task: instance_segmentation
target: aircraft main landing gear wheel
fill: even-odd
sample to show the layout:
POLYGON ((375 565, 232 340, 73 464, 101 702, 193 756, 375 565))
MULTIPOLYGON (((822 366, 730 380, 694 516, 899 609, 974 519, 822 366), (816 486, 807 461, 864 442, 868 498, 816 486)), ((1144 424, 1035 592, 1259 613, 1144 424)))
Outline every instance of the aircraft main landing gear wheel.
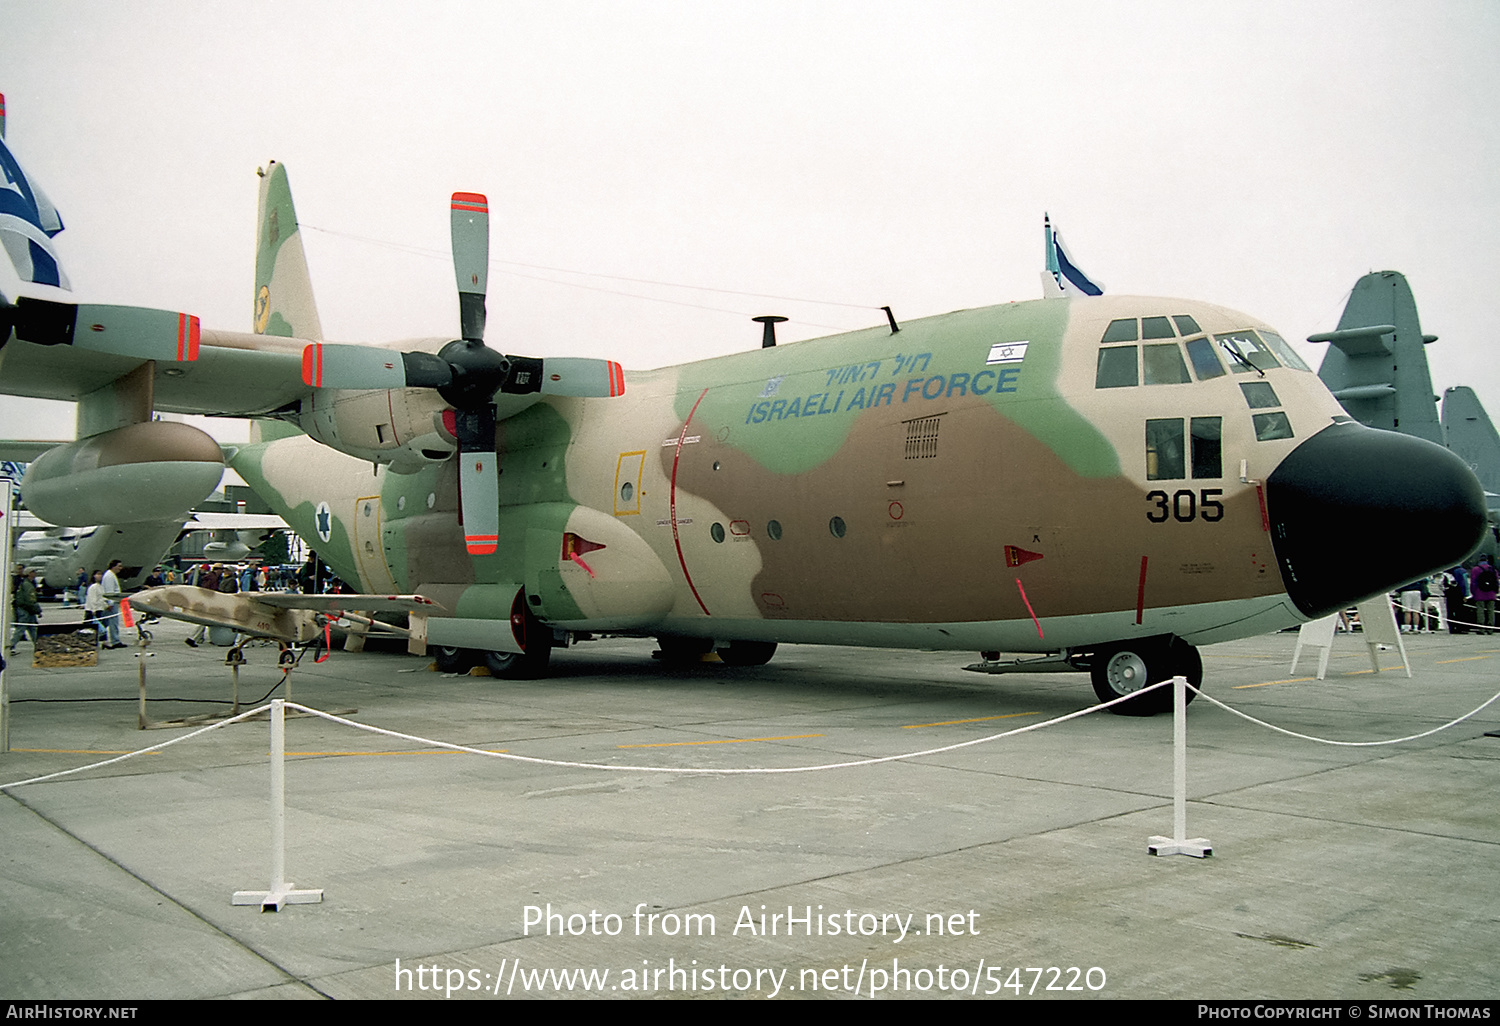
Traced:
POLYGON ((431 646, 430 651, 439 672, 448 673, 467 673, 477 662, 478 654, 472 650, 463 648, 447 646, 431 646))
POLYGON ((777 647, 776 643, 771 642, 733 641, 717 648, 717 653, 725 665, 747 667, 765 665, 773 656, 777 647))
MULTIPOLYGON (((1162 680, 1181 675, 1195 688, 1202 683, 1202 660, 1196 648, 1176 637, 1166 637, 1127 642, 1096 653, 1091 668, 1091 678, 1095 692, 1102 703, 1132 694, 1162 680)), ((1110 711, 1122 715, 1145 716, 1172 711, 1172 688, 1166 687, 1112 707, 1110 711)), ((1188 690, 1187 701, 1193 701, 1196 692, 1188 690)))
POLYGON ((511 613, 512 632, 523 649, 520 653, 489 651, 483 653, 482 658, 492 677, 513 680, 542 678, 547 674, 552 646, 552 631, 540 622, 527 608, 524 589, 517 594, 511 613))

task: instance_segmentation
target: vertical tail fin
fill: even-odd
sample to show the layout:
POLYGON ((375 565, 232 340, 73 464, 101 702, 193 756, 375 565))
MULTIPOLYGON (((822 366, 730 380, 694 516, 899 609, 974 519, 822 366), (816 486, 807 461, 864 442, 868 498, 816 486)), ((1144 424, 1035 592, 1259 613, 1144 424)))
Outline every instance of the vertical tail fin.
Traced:
POLYGON ((254 307, 254 333, 321 341, 323 337, 285 167, 272 160, 261 172, 256 257, 254 307))
POLYGON ((1492 507, 1500 493, 1500 437, 1472 388, 1465 386, 1456 386, 1446 390, 1442 403, 1442 423, 1447 447, 1473 468, 1487 494, 1492 507))
POLYGON ((1058 232, 1050 223, 1050 217, 1044 213, 1045 254, 1046 268, 1042 275, 1045 298, 1053 298, 1081 295, 1095 296, 1102 295, 1104 290, 1103 284, 1090 279, 1068 256, 1058 232))
POLYGON ((1398 431, 1444 444, 1424 346, 1436 338, 1423 335, 1410 285, 1398 271, 1381 271, 1364 275, 1352 290, 1336 330, 1309 336, 1309 341, 1331 343, 1317 373, 1350 415, 1367 426, 1398 431))

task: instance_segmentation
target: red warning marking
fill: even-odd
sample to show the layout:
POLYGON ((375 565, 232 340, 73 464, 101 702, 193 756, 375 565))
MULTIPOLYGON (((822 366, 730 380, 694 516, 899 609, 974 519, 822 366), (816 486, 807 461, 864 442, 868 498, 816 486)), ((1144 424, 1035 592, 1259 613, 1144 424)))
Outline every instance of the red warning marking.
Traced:
POLYGON ((669 516, 673 534, 673 538, 680 565, 693 596, 705 615, 711 615, 701 597, 688 570, 682 548, 677 513, 676 482, 681 453, 691 421, 708 390, 706 387, 696 401, 684 423, 676 442, 669 487, 669 516))
POLYGON ((1266 503, 1263 484, 1257 483, 1256 487, 1260 510, 1263 531, 1269 534, 1269 523, 1266 503))
POLYGON ((1024 603, 1036 627, 1039 639, 1043 639, 1043 631, 1036 615, 1026 595, 1024 588, 1020 579, 1016 579, 1016 583, 1024 603))
POLYGON ((133 628, 135 625, 132 609, 128 598, 121 598, 120 607, 123 625, 127 628, 133 628))
POLYGON ((180 313, 178 317, 177 360, 181 362, 188 362, 195 361, 198 357, 201 331, 199 317, 180 313))
POLYGON ((302 358, 302 379, 304 383, 312 387, 321 387, 322 375, 322 361, 321 344, 313 343, 304 347, 302 358))
POLYGON ((487 198, 484 194, 457 192, 452 194, 451 209, 484 213, 488 212, 487 198))
POLYGON ((1005 551, 1006 565, 1011 568, 1018 567, 1026 563, 1044 558, 1043 554, 1031 551, 1012 545, 1005 545, 1005 551))
POLYGON ((471 554, 493 554, 498 548, 498 535, 466 535, 465 539, 467 551, 471 554))
POLYGON ((1144 598, 1147 569, 1148 557, 1142 556, 1141 560, 1137 599, 1136 616, 1136 625, 1142 624, 1143 618, 1144 598))
POLYGON ((898 501, 891 501, 888 505, 888 516, 894 520, 901 520, 904 515, 904 506, 898 501))

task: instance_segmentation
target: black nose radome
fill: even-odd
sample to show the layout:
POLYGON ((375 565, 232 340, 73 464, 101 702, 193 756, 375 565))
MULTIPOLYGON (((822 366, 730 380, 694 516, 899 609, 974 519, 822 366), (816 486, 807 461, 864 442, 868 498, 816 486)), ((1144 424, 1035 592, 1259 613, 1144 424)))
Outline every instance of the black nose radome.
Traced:
POLYGON ((1320 617, 1462 561, 1478 547, 1488 526, 1483 489, 1467 465, 1442 446, 1411 436, 1348 423, 1329 427, 1296 447, 1267 479, 1266 498, 1272 538, 1289 597, 1305 616, 1320 617))

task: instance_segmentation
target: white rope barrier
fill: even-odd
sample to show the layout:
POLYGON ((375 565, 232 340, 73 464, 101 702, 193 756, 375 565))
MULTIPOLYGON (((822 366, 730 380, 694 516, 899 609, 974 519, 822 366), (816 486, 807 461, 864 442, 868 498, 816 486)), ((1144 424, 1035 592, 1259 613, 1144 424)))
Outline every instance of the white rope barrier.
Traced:
POLYGON ((121 762, 137 756, 161 750, 211 731, 236 723, 271 709, 270 703, 264 705, 167 741, 109 759, 70 769, 0 785, 0 790, 52 780, 121 762))
POLYGON ((1172 683, 1170 678, 1126 696, 1037 723, 951 745, 902 754, 832 763, 790 767, 713 768, 620 765, 556 760, 491 751, 434 740, 363 724, 288 701, 285 706, 347 726, 427 746, 438 747, 493 758, 549 766, 610 771, 686 774, 759 775, 810 772, 851 768, 892 762, 939 754, 1027 733, 1106 709, 1172 683))
POLYGON ((1476 715, 1500 699, 1500 691, 1472 710, 1442 725, 1420 733, 1390 739, 1370 741, 1344 741, 1300 733, 1269 723, 1229 706, 1189 683, 1190 688, 1207 701, 1232 714, 1257 725, 1288 736, 1321 744, 1349 747, 1375 747, 1402 743, 1427 737, 1448 729, 1476 715))

